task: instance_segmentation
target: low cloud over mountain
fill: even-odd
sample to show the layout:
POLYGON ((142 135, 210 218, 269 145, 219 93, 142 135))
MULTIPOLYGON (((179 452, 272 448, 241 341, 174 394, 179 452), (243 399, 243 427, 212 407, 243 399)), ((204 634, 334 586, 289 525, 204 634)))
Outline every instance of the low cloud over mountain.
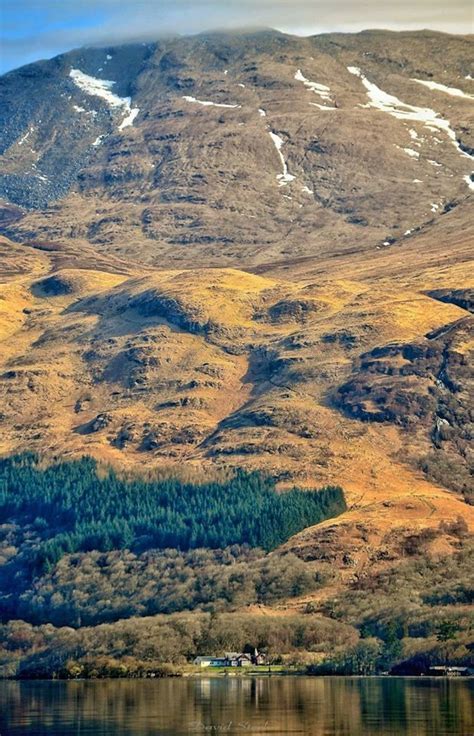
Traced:
POLYGON ((267 26, 304 35, 329 31, 355 31, 370 27, 399 29, 430 28, 455 33, 468 33, 472 25, 472 8, 469 0, 457 0, 450 5, 449 15, 442 0, 421 0, 399 3, 394 7, 376 0, 291 0, 218 0, 126 0, 83 0, 79 3, 58 3, 53 0, 7 0, 3 4, 3 57, 0 64, 3 71, 42 57, 47 57, 71 47, 94 43, 110 43, 139 39, 148 40, 162 34, 179 33, 196 33, 212 28, 234 28, 254 26, 267 26))

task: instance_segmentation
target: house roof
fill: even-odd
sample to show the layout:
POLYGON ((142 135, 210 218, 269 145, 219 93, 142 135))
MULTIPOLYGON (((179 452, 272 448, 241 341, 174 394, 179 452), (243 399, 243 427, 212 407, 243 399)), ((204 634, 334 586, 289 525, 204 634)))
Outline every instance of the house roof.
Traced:
POLYGON ((227 659, 231 659, 246 658, 250 659, 252 655, 247 653, 235 652, 227 652, 226 651, 225 656, 227 659))

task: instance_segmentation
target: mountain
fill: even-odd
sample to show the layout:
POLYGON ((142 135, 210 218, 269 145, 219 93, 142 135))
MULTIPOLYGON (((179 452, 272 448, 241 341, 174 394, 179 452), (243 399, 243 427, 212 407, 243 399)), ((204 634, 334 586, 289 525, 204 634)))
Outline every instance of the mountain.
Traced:
POLYGON ((153 265, 193 267, 197 257, 203 265, 247 267, 308 256, 331 256, 399 245, 453 208, 465 206, 472 185, 473 124, 472 39, 433 33, 366 32, 354 36, 339 34, 300 38, 264 31, 237 35, 213 34, 169 40, 153 44, 79 50, 5 74, 0 83, 1 157, 0 196, 20 208, 6 232, 17 240, 70 241, 153 265))
MULTIPOLYGON (((240 595, 231 605, 270 605, 272 614, 314 609, 336 618, 337 599, 386 574, 415 579, 415 571, 401 572, 407 558, 437 561, 424 579, 452 568, 449 556, 462 554, 474 519, 472 503, 473 342, 472 221, 474 130, 472 38, 428 32, 396 33, 380 31, 299 38, 265 31, 234 34, 215 33, 148 44, 82 49, 8 73, 0 79, 0 253, 0 452, 4 456, 33 451, 49 462, 87 455, 129 477, 139 472, 152 479, 161 474, 201 480, 247 470, 268 474, 280 489, 342 486, 348 510, 295 535, 271 554, 295 567, 278 595, 240 595), (293 584, 308 569, 327 582, 318 587, 293 584)), ((43 597, 83 565, 100 590, 109 567, 120 566, 121 588, 164 563, 140 557, 123 572, 117 559, 101 562, 83 548, 74 550, 21 596, 54 617, 34 621, 100 620, 75 608, 91 598, 78 571, 76 584, 82 595, 48 609, 43 597)), ((2 560, 11 566, 15 548, 25 554, 40 531, 3 518, 2 560)), ((246 559, 238 562, 261 576, 264 562, 246 559)), ((145 609, 150 614, 182 610, 176 607, 145 609)), ((141 611, 136 595, 127 615, 141 611)), ((200 563, 188 558, 182 564, 190 571, 200 563)))

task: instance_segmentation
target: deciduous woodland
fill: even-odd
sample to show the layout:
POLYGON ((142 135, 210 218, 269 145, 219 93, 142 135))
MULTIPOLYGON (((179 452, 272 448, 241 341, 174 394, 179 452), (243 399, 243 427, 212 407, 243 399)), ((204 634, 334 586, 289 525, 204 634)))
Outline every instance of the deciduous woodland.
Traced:
MULTIPOLYGON (((226 601, 219 593, 218 600, 201 605, 194 599, 197 610, 165 615, 145 616, 143 609, 136 615, 113 622, 75 628, 77 611, 89 605, 89 620, 99 620, 104 606, 123 603, 126 593, 118 586, 108 587, 98 571, 91 575, 87 591, 79 585, 74 597, 69 586, 77 583, 80 577, 40 582, 32 610, 52 596, 51 605, 71 619, 70 623, 56 626, 49 624, 34 625, 24 620, 11 620, 0 625, 0 675, 14 677, 135 677, 179 674, 189 670, 188 664, 196 654, 204 652, 218 656, 224 651, 240 651, 249 646, 256 646, 267 653, 270 662, 284 666, 297 665, 300 671, 330 674, 371 674, 391 670, 407 674, 419 674, 434 664, 470 665, 472 657, 472 549, 466 541, 460 540, 461 550, 455 555, 428 562, 418 556, 388 574, 355 585, 346 593, 328 601, 317 614, 309 604, 302 613, 265 609, 266 616, 257 607, 241 608, 242 601, 251 599, 255 580, 251 570, 236 564, 237 580, 246 584, 238 601, 226 601), (241 610, 231 611, 236 604, 241 610)), ((113 581, 126 584, 126 575, 134 576, 129 558, 118 560, 109 554, 98 560, 105 576, 114 574, 113 581)), ((194 581, 187 565, 181 576, 168 583, 178 592, 194 581)), ((267 560, 268 567, 276 565, 277 574, 284 561, 267 560)), ((122 606, 120 616, 127 616, 133 611, 122 606)), ((206 568, 206 553, 201 553, 201 564, 206 568)), ((282 587, 279 592, 287 597, 292 592, 282 587)), ((88 558, 84 558, 83 574, 87 574, 88 558)), ((259 583, 270 586, 271 575, 259 583)), ((208 586, 214 571, 210 564, 208 586)), ((302 589, 297 586, 291 591, 298 594, 302 589)), ((299 577, 299 586, 306 583, 299 577)))
POLYGON ((311 597, 337 582, 337 570, 319 553, 285 549, 284 541, 304 527, 338 515, 346 509, 342 489, 276 492, 272 481, 257 473, 238 472, 226 481, 194 484, 173 479, 150 481, 129 478, 100 467, 90 459, 46 465, 30 453, 0 461, 1 598, 0 673, 6 676, 145 676, 149 674, 179 674, 197 653, 204 651, 217 655, 224 649, 236 651, 252 644, 264 649, 275 664, 308 666, 311 672, 368 674, 398 666, 412 671, 447 658, 460 663, 470 662, 471 546, 463 523, 404 539, 403 553, 410 561, 372 577, 356 576, 345 593, 325 600, 317 611, 311 597), (448 532, 459 547, 455 556, 425 560, 426 546, 448 532), (285 604, 286 615, 281 617, 270 607, 285 604), (291 601, 298 601, 300 612, 291 611, 291 601))

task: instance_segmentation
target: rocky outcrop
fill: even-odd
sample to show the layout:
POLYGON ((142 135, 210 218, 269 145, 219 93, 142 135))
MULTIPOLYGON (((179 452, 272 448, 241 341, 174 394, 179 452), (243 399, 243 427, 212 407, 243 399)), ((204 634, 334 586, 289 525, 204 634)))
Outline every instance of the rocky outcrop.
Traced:
POLYGON ((453 290, 449 289, 439 289, 428 292, 429 296, 442 302, 454 304, 470 312, 474 312, 474 288, 469 288, 465 289, 457 289, 453 290))
MULTIPOLYGON (((474 392, 473 351, 471 346, 472 320, 463 319, 434 331, 420 343, 390 345, 364 353, 356 363, 352 378, 339 388, 334 397, 335 403, 350 416, 363 421, 394 423, 428 438, 433 448, 421 464, 426 473, 439 482, 453 489, 464 492, 470 500, 472 492, 471 474, 474 470, 474 458, 470 449, 474 433, 474 392)), ((468 299, 467 290, 455 298, 468 299)))

